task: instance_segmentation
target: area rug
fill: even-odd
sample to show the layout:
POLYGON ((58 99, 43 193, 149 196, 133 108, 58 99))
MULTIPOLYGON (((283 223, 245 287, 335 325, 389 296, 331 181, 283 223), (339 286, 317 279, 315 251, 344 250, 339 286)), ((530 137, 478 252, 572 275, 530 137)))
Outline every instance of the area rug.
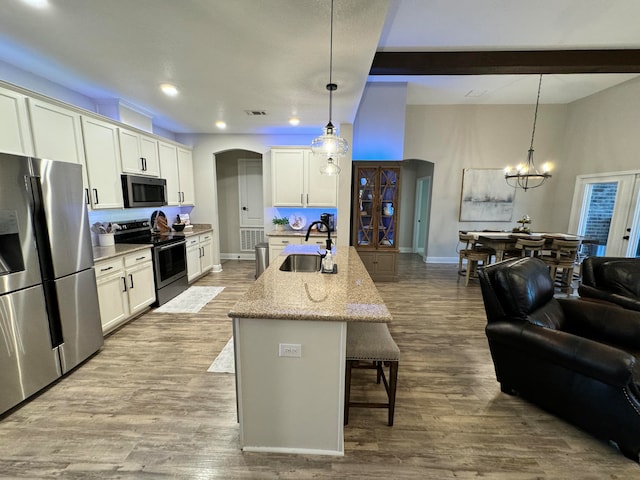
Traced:
POLYGON ((233 336, 227 343, 211 365, 207 371, 217 373, 235 373, 234 355, 233 336))
POLYGON ((191 286, 185 291, 167 303, 154 310, 155 313, 196 313, 220 293, 225 287, 221 287, 191 286))

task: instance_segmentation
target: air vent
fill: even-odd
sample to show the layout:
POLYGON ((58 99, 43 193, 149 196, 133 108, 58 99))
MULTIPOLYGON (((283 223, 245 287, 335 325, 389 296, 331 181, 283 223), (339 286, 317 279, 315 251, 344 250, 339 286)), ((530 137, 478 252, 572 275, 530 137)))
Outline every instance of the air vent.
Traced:
POLYGON ((267 115, 266 111, 260 110, 245 110, 246 114, 250 116, 265 116, 267 115))

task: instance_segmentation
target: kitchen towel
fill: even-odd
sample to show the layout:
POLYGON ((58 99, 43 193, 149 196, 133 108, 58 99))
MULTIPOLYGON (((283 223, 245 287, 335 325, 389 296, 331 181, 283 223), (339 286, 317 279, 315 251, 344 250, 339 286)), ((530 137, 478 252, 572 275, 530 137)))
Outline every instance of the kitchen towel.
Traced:
POLYGON ((225 287, 221 287, 191 286, 185 291, 167 303, 154 310, 154 313, 196 313, 220 293, 225 287))
POLYGON ((234 352, 233 338, 232 336, 220 353, 216 358, 207 371, 215 373, 235 373, 234 352))

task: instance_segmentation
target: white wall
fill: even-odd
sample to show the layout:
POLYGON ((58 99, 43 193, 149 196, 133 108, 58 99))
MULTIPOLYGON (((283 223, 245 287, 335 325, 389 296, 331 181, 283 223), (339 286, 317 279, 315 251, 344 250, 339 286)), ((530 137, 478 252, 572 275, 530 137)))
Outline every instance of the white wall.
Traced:
POLYGON ((476 228, 510 229, 521 215, 528 214, 532 217, 534 230, 567 231, 576 176, 580 174, 624 171, 637 169, 640 164, 640 79, 635 79, 568 105, 540 105, 534 145, 536 165, 549 161, 554 163, 553 178, 538 189, 517 192, 513 222, 458 222, 462 173, 463 168, 499 168, 525 160, 530 141, 533 113, 533 105, 509 106, 408 106, 404 156, 432 161, 435 165, 429 243, 429 261, 442 261, 457 257, 456 250, 457 230, 476 228))
MULTIPOLYGON (((534 105, 472 106, 408 106, 407 111, 405 146, 405 157, 430 161, 434 164, 433 185, 429 243, 429 261, 450 261, 457 258, 456 249, 459 229, 490 229, 510 230, 521 215, 528 214, 533 219, 533 229, 550 231, 565 230, 567 222, 564 215, 558 217, 554 199, 557 183, 554 179, 538 189, 517 192, 512 222, 459 222, 459 214, 463 168, 492 168, 499 169, 525 161, 530 143, 534 109, 534 105)), ((562 156, 568 107, 563 105, 540 105, 534 146, 536 163, 540 165, 546 161, 554 162, 558 170, 565 168, 562 156)), ((402 209, 414 207, 403 204, 402 209)))

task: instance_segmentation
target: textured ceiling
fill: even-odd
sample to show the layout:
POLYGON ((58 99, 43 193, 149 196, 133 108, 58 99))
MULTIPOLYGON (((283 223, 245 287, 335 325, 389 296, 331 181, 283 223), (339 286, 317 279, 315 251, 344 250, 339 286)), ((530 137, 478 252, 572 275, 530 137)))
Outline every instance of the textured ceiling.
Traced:
MULTIPOLYGON (((329 27, 329 0, 49 0, 49 8, 35 9, 18 0, 3 0, 0 18, 0 61, 44 77, 94 99, 120 99, 149 113, 157 125, 178 132, 215 132, 214 121, 225 120, 228 133, 317 133, 328 119, 329 27), (181 91, 175 99, 164 96, 158 88, 162 82, 173 82, 181 91), (290 116, 300 116, 301 124, 294 128, 287 124, 290 116), (247 116, 245 110, 264 110, 267 116, 247 116)), ((408 82, 408 104, 529 103, 535 102, 536 75, 483 76, 367 77, 375 51, 440 51, 537 49, 640 48, 640 0, 622 0, 335 0, 333 79, 339 86, 333 101, 333 122, 353 122, 366 81, 408 82)), ((637 75, 550 75, 543 80, 541 102, 562 103, 574 101, 637 75)))

